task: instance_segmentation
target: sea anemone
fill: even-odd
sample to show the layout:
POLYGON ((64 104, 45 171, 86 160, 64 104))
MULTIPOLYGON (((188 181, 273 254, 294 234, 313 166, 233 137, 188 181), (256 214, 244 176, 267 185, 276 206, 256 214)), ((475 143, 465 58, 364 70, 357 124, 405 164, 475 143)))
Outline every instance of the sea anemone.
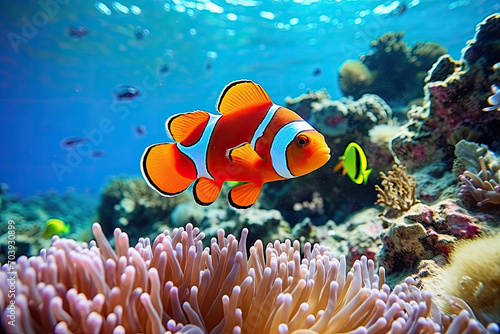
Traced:
POLYGON ((452 296, 458 297, 467 303, 483 323, 494 322, 500 322, 500 235, 492 235, 486 237, 464 240, 457 244, 451 254, 450 259, 450 264, 444 267, 441 274, 427 286, 430 290, 452 296))
POLYGON ((384 270, 375 271, 374 262, 362 256, 347 273, 345 257, 335 258, 328 248, 305 243, 303 259, 298 241, 273 242, 264 247, 260 239, 251 247, 249 257, 246 250, 247 229, 243 229, 240 241, 220 229, 216 238, 212 238, 210 248, 202 249, 203 234, 191 225, 158 235, 154 241, 141 238, 135 247, 129 247, 129 236, 116 228, 114 250, 108 243, 99 224, 95 223, 92 230, 96 239, 89 244, 78 244, 73 240, 54 237, 51 247, 34 258, 20 257, 15 268, 4 265, 0 273, 0 295, 3 329, 9 332, 12 320, 18 332, 29 333, 49 332, 64 333, 252 333, 390 333, 431 332, 464 333, 468 330, 475 333, 498 332, 498 326, 491 324, 488 331, 464 310, 457 315, 446 316, 441 313, 428 292, 418 290, 411 278, 391 291, 384 283, 384 270), (12 288, 7 280, 15 269, 18 274, 14 300, 9 293, 12 288))
MULTIPOLYGON (((485 157, 479 157, 480 173, 475 174, 470 171, 464 171, 462 175, 459 176, 460 181, 462 182, 461 189, 459 193, 459 197, 463 198, 466 196, 471 196, 476 201, 478 208, 488 203, 497 205, 500 204, 500 176, 498 159, 493 156, 493 161, 489 165, 485 161, 485 157)), ((491 159, 492 154, 487 158, 491 159)))

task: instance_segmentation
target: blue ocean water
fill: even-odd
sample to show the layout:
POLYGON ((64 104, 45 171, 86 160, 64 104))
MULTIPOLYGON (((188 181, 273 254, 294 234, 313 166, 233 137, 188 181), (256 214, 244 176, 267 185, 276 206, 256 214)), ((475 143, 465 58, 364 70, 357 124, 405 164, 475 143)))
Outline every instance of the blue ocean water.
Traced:
MULTIPOLYGON (((423 1, 316 1, 312 0, 272 1, 237 0, 163 1, 126 0, 120 1, 30 0, 1 0, 0 8, 0 182, 7 183, 11 191, 25 196, 50 189, 61 191, 68 189, 99 191, 114 175, 140 175, 140 157, 149 144, 167 141, 163 123, 172 114, 200 109, 214 112, 217 98, 224 86, 234 80, 245 78, 260 83, 276 103, 282 103, 286 96, 297 96, 308 91, 326 88, 333 98, 341 97, 337 69, 347 59, 355 59, 370 50, 370 41, 389 31, 405 30, 405 40, 410 46, 419 41, 433 41, 441 44, 457 59, 466 42, 474 36, 475 26, 488 15, 500 9, 498 2, 493 0, 423 1), (123 85, 134 86, 141 94, 132 100, 118 100, 116 94, 123 90, 123 85), (61 143, 68 138, 86 138, 84 142, 69 148, 61 143)), ((335 158, 342 152, 333 152, 335 158)))

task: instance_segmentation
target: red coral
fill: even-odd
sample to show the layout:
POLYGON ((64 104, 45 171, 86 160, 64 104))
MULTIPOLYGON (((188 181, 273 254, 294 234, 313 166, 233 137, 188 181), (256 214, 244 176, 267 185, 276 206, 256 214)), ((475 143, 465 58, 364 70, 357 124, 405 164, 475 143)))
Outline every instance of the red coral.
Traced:
POLYGON ((446 221, 449 227, 449 233, 454 236, 460 238, 474 238, 480 232, 481 228, 472 221, 469 216, 458 213, 454 213, 456 214, 451 214, 446 217, 446 221))

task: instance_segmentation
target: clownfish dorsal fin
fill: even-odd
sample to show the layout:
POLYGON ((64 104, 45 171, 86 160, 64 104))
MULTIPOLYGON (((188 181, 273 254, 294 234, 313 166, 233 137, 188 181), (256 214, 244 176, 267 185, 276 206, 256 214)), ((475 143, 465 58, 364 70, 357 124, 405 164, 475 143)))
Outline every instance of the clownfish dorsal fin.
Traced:
POLYGON ((195 111, 186 113, 174 115, 167 120, 165 124, 167 132, 174 140, 186 146, 195 143, 201 136, 206 125, 210 118, 209 114, 204 111, 195 111))
POLYGON ((249 143, 244 143, 240 145, 231 149, 227 150, 226 155, 232 163, 245 167, 252 169, 256 167, 258 163, 264 160, 263 158, 259 156, 255 150, 253 149, 249 143))
POLYGON ((261 86, 249 80, 238 80, 240 81, 235 81, 227 85, 222 92, 217 103, 217 110, 222 114, 226 114, 238 111, 247 108, 268 105, 270 106, 273 103, 267 94, 261 86))

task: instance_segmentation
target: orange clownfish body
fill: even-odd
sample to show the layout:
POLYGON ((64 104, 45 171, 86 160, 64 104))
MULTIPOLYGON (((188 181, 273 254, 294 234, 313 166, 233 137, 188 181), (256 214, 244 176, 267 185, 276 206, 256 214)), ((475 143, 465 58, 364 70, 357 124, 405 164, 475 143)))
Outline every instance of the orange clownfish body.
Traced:
POLYGON ((141 169, 144 177, 150 186, 163 196, 175 196, 184 191, 194 180, 193 193, 195 201, 201 205, 209 205, 215 201, 225 181, 238 181, 246 183, 235 187, 229 193, 229 203, 235 208, 247 208, 253 205, 259 196, 263 183, 292 178, 307 174, 324 165, 330 158, 330 151, 323 136, 293 111, 274 104, 260 85, 248 80, 234 81, 225 87, 217 103, 217 109, 221 115, 216 115, 201 111, 178 114, 169 118, 166 123, 166 131, 177 142, 157 144, 147 147, 141 159, 141 169))

